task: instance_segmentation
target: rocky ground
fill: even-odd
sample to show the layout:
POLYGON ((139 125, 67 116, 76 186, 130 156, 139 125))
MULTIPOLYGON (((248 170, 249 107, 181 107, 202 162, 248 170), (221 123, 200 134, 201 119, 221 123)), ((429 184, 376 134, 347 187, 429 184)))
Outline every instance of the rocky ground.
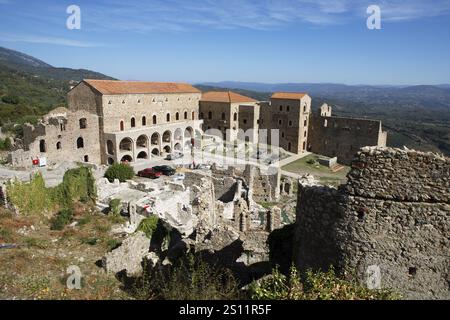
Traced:
POLYGON ((100 213, 94 208, 80 205, 75 214, 75 223, 61 231, 50 230, 48 220, 42 217, 26 216, 14 216, 8 211, 0 207, 0 244, 13 244, 13 247, 0 248, 0 299, 127 299, 131 298, 121 289, 121 284, 114 275, 108 274, 102 269, 99 261, 106 252, 119 245, 122 239, 111 235, 110 230, 113 225, 118 222, 100 213), (78 266, 82 274, 81 290, 68 290, 66 283, 69 274, 66 269, 70 266, 78 266))

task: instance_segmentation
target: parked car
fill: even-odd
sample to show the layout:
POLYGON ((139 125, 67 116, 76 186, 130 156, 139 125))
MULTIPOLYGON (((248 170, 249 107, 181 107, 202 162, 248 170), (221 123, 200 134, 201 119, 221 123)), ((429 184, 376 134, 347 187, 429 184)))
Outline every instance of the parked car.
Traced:
POLYGON ((163 174, 159 171, 155 170, 152 168, 147 168, 138 172, 138 176, 141 177, 149 178, 154 179, 158 178, 163 174))
POLYGON ((170 176, 174 175, 176 171, 177 170, 167 165, 160 165, 162 166, 157 166, 153 167, 153 170, 157 171, 163 174, 163 175, 170 176))
POLYGON ((170 154, 169 153, 166 157, 166 160, 175 160, 183 157, 184 156, 182 152, 178 151, 179 152, 174 152, 170 154))

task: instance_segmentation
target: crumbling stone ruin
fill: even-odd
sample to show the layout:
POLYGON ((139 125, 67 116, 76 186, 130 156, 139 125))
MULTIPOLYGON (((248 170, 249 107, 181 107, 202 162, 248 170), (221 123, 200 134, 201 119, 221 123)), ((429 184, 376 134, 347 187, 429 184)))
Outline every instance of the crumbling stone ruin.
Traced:
POLYGON ((22 139, 15 141, 15 148, 8 156, 8 162, 14 166, 18 167, 31 168, 33 165, 33 160, 45 159, 45 163, 41 163, 38 165, 47 166, 58 165, 66 161, 96 163, 100 163, 100 154, 94 151, 100 148, 98 129, 99 131, 98 116, 87 111, 83 110, 70 110, 66 108, 57 108, 49 113, 41 119, 37 125, 25 124, 23 128, 24 133, 22 139))
POLYGON ((360 280, 374 287, 391 288, 411 299, 450 299, 449 283, 450 177, 450 159, 436 154, 388 148, 365 147, 353 159, 351 171, 348 175, 348 183, 336 189, 322 186, 299 185, 297 215, 297 222, 294 247, 295 262, 301 270, 311 269, 325 269, 332 265, 342 271, 355 272, 360 280))
POLYGON ((134 197, 138 192, 142 199, 129 203, 128 210, 131 219, 126 225, 115 231, 128 233, 134 238, 125 244, 129 247, 136 246, 136 250, 120 247, 105 256, 103 263, 108 272, 118 272, 128 268, 134 276, 141 268, 138 262, 147 258, 149 252, 153 253, 151 265, 170 263, 171 258, 180 256, 189 251, 201 255, 206 259, 218 262, 236 272, 244 281, 250 281, 254 276, 270 272, 268 237, 270 233, 282 227, 281 209, 274 207, 269 210, 264 208, 256 202, 252 196, 252 187, 254 181, 264 181, 268 184, 260 192, 264 199, 278 197, 280 176, 279 172, 273 176, 267 176, 258 168, 249 165, 242 169, 231 167, 224 169, 214 167, 207 171, 200 170, 186 171, 184 182, 163 185, 150 181, 143 186, 134 182, 122 183, 102 180, 97 183, 100 201, 106 203, 115 196, 123 194, 129 195, 125 189, 132 188, 134 197), (144 250, 144 246, 149 247, 149 240, 146 244, 141 237, 135 237, 134 232, 143 218, 151 214, 157 215, 168 232, 176 232, 164 249, 144 250), (125 257, 130 250, 136 253, 132 259, 124 259, 120 252, 125 251, 125 257), (157 262, 153 261, 157 252, 157 262))
POLYGON ((361 148, 367 146, 374 146, 385 147, 387 142, 387 132, 382 130, 382 124, 380 120, 363 119, 340 117, 332 116, 332 107, 324 103, 317 112, 311 114, 309 126, 308 147, 308 151, 318 154, 330 157, 337 157, 338 162, 342 164, 350 164, 355 153, 361 148))

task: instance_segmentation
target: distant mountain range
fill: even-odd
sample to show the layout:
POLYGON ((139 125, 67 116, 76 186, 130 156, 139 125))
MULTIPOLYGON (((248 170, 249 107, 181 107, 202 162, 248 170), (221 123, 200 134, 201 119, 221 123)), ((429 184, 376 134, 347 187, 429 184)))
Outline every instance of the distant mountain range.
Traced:
POLYGON ((98 72, 82 69, 56 68, 38 59, 20 52, 0 47, 0 126, 4 126, 10 122, 21 123, 28 121, 33 122, 40 116, 57 107, 66 105, 66 94, 70 87, 84 78, 97 79, 114 79, 98 72))
POLYGON ((47 79, 67 81, 79 81, 83 79, 114 79, 111 77, 94 71, 83 69, 79 69, 61 68, 55 67, 29 55, 16 51, 2 47, 0 47, 0 67, 7 67, 7 68, 32 74, 36 76, 42 77, 47 79))
POLYGON ((401 99, 402 106, 409 106, 410 108, 423 107, 433 109, 450 109, 450 85, 445 84, 441 85, 392 86, 349 85, 329 83, 289 83, 273 84, 265 83, 225 81, 223 82, 211 82, 201 83, 200 85, 208 86, 218 88, 226 88, 246 90, 271 93, 272 92, 308 92, 312 97, 329 98, 336 100, 340 100, 365 103, 370 104, 385 104, 389 106, 401 99))

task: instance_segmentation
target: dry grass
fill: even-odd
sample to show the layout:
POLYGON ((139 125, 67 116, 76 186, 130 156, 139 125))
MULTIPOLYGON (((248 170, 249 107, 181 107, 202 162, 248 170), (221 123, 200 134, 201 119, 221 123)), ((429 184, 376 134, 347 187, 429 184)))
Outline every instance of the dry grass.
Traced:
POLYGON ((74 212, 74 220, 80 223, 74 227, 66 227, 60 231, 50 230, 48 220, 37 217, 27 216, 28 217, 15 216, 3 208, 0 208, 0 243, 14 243, 20 245, 16 248, 10 249, 0 249, 0 299, 126 299, 130 297, 120 289, 121 283, 112 275, 107 274, 95 264, 115 244, 121 240, 114 237, 109 233, 112 223, 107 217, 97 212, 90 205, 76 204, 74 212), (68 275, 67 268, 72 265, 77 265, 82 273, 82 290, 68 290, 66 284, 68 275), (95 241, 86 241, 86 239, 95 239, 95 241), (21 228, 25 233, 18 232, 21 228))

